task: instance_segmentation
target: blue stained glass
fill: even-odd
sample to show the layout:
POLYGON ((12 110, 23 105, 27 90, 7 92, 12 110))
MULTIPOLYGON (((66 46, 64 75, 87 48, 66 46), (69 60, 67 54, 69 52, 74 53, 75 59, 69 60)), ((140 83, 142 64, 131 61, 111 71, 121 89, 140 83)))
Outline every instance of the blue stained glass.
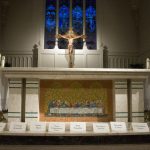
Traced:
POLYGON ((94 32, 96 28, 96 21, 95 23, 96 19, 95 21, 96 13, 96 11, 94 7, 90 6, 86 9, 86 21, 89 26, 90 31, 88 32, 94 32))
POLYGON ((56 26, 56 0, 47 0, 46 3, 45 18, 45 32, 44 47, 46 49, 53 49, 55 46, 55 42, 56 26))
POLYGON ((86 0, 86 31, 85 29, 86 33, 86 37, 87 36, 86 40, 86 44, 88 49, 97 49, 97 44, 96 29, 96 0, 86 0))
MULTIPOLYGON (((70 0, 60 0, 59 3, 59 34, 65 34, 69 29, 69 23, 70 7, 70 0)), ((67 42, 66 40, 61 38, 61 39, 58 40, 58 47, 61 49, 66 49, 67 47, 67 42)))
MULTIPOLYGON (((72 7, 72 24, 74 32, 75 32, 79 35, 83 34, 83 0, 73 0, 72 5, 73 9, 72 7)), ((79 38, 81 39, 78 39, 74 40, 74 48, 77 49, 82 49, 83 47, 83 39, 79 38)))
POLYGON ((83 12, 81 8, 82 7, 76 6, 73 10, 72 14, 73 22, 73 26, 74 30, 78 33, 82 33, 83 31, 83 27, 82 29, 83 23, 83 12))
POLYGON ((52 32, 55 27, 56 29, 56 22, 55 18, 56 16, 55 7, 53 5, 49 5, 51 6, 48 6, 46 13, 46 29, 50 32, 52 32))
MULTIPOLYGON (((57 0, 46 0, 45 19, 45 31, 44 48, 47 49, 52 49, 55 47, 56 23, 56 12, 57 6, 56 8, 57 2, 57 0)), ((88 49, 96 49, 97 45, 96 29, 96 0, 85 0, 86 4, 86 10, 85 14, 86 18, 85 33, 87 37, 86 40, 86 42, 88 49)), ((72 24, 74 32, 78 34, 79 35, 83 34, 83 0, 72 0, 72 24)), ((58 33, 61 34, 65 34, 69 29, 70 10, 70 0, 59 0, 59 13, 58 11, 59 17, 59 24, 58 33)), ((83 47, 83 39, 79 38, 81 39, 76 39, 74 42, 74 48, 77 49, 82 49, 83 47)), ((59 39, 58 42, 58 47, 61 49, 66 49, 67 47, 67 40, 63 39, 59 39)))
POLYGON ((66 32, 68 30, 69 24, 69 8, 66 6, 64 5, 60 8, 59 13, 59 28, 61 31, 62 32, 66 32))

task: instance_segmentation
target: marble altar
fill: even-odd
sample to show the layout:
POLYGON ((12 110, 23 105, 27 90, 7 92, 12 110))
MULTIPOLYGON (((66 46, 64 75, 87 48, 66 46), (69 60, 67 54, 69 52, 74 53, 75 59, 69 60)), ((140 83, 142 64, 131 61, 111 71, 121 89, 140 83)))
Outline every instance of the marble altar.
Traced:
MULTIPOLYGON (((146 106, 150 105, 149 98, 150 100, 149 90, 150 86, 149 81, 150 70, 148 69, 125 69, 99 68, 32 68, 18 67, 20 68, 14 67, 10 67, 12 68, 0 68, 1 80, 2 81, 6 81, 4 86, 1 87, 1 93, 8 91, 8 80, 13 78, 22 80, 22 91, 21 98, 22 96, 21 117, 21 121, 24 122, 25 120, 25 110, 26 90, 26 80, 29 79, 34 79, 38 80, 42 79, 61 80, 65 80, 63 79, 70 80, 76 79, 81 80, 108 80, 117 81, 122 79, 127 81, 127 85, 128 109, 128 121, 131 122, 132 120, 132 114, 131 116, 132 108, 132 89, 131 85, 132 81, 137 80, 143 80, 145 83, 145 104, 146 106), (5 87, 6 90, 2 91, 5 87)), ((6 98, 5 98, 4 103, 6 102, 6 98)), ((7 93, 5 96, 6 97, 7 93)))

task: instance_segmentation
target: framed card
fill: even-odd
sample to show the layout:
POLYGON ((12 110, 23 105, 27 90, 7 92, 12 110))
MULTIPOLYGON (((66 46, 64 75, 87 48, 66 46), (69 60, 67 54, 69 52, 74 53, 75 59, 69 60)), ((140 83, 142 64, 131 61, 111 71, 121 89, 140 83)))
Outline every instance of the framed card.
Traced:
POLYGON ((86 123, 84 122, 71 122, 70 125, 70 132, 76 132, 78 133, 81 132, 79 133, 86 132, 86 123))
POLYGON ((26 123, 20 122, 11 122, 10 124, 9 131, 12 132, 25 132, 26 130, 26 123))
POLYGON ((110 131, 109 124, 107 123, 93 123, 93 132, 96 133, 109 133, 110 131))
POLYGON ((65 123, 63 122, 50 122, 48 128, 48 132, 60 133, 64 133, 65 131, 65 123))
POLYGON ((127 128, 125 122, 110 122, 112 132, 127 132, 127 128))
POLYGON ((134 132, 149 132, 150 131, 148 126, 147 123, 132 123, 132 127, 134 132))

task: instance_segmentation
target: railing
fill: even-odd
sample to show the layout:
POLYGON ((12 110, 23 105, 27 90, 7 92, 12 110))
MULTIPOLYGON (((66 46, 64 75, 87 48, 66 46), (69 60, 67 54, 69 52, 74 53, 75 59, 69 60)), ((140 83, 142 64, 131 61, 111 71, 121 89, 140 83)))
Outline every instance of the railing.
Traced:
MULTIPOLYGON (((129 68, 129 65, 138 63, 139 61, 137 56, 129 56, 119 55, 121 56, 117 55, 109 55, 108 58, 108 68, 129 68)), ((6 62, 8 62, 13 67, 29 67, 33 66, 33 62, 36 62, 32 60, 36 58, 31 54, 7 54, 6 57, 6 62)), ((34 63, 34 67, 36 66, 34 63)))
POLYGON ((33 47, 32 51, 21 52, 19 51, 20 52, 15 51, 11 52, 5 52, 1 53, 6 57, 6 62, 8 66, 15 67, 38 67, 38 46, 35 44, 33 47))
POLYGON ((109 55, 108 58, 108 67, 111 68, 129 68, 131 64, 137 64, 138 62, 138 57, 136 56, 128 56, 124 55, 126 56, 122 55, 109 55))
POLYGON ((31 53, 31 55, 27 54, 22 54, 18 55, 20 54, 14 54, 16 55, 12 54, 14 55, 9 54, 4 56, 6 56, 6 62, 12 66, 13 67, 31 67, 32 66, 33 58, 31 53))
MULTIPOLYGON (((145 58, 146 57, 142 56, 140 58, 136 52, 131 54, 132 53, 117 53, 119 52, 109 53, 109 50, 108 52, 107 47, 104 47, 103 52, 103 57, 99 58, 102 59, 103 59, 103 67, 106 68, 128 68, 132 66, 130 65, 139 64, 144 64, 145 62, 145 58)), ((38 67, 38 46, 36 45, 34 45, 32 51, 28 52, 21 53, 19 52, 15 52, 11 53, 11 52, 5 54, 6 58, 6 62, 10 64, 13 67, 38 67)), ((97 55, 97 53, 93 53, 96 55, 97 55)), ((96 67, 98 65, 96 64, 95 64, 96 67)), ((92 65, 94 66, 94 64, 92 65)))

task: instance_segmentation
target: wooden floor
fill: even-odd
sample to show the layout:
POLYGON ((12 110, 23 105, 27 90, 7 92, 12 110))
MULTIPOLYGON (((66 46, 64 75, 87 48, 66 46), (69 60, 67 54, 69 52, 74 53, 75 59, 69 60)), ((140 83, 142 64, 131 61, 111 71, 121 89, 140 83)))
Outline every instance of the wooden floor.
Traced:
POLYGON ((83 145, 79 146, 72 145, 66 146, 61 146, 45 145, 3 145, 5 146, 1 145, 0 146, 0 150, 150 150, 150 144, 127 144, 123 145, 125 144, 122 144, 118 145, 99 145, 93 146, 95 145, 91 146, 87 145, 81 146, 83 145))

